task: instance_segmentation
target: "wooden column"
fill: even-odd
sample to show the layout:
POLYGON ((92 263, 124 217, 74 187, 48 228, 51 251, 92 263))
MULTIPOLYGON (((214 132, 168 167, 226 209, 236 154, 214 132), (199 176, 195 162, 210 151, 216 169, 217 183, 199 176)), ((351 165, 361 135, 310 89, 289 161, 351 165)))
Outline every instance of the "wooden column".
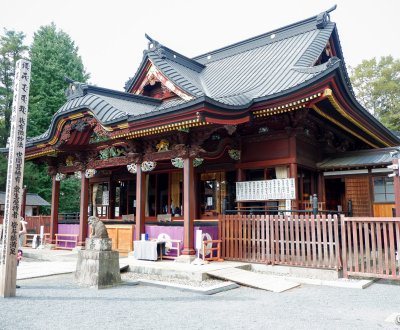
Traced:
POLYGON ((58 232, 58 223, 59 203, 60 183, 61 182, 56 180, 56 175, 52 175, 52 188, 51 209, 51 214, 50 235, 50 243, 56 242, 55 241, 55 236, 58 232))
MULTIPOLYGON (((397 175, 393 177, 394 181, 394 185, 395 201, 395 205, 396 217, 400 217, 400 176, 398 175, 397 175)), ((394 165, 399 164, 400 167, 400 164, 399 159, 394 159, 392 162, 394 165)), ((394 173, 400 173, 400 169, 398 170, 394 170, 394 173)))
POLYGON ((300 209, 299 208, 299 192, 298 181, 297 164, 295 163, 291 163, 290 166, 289 171, 290 169, 290 177, 295 179, 295 193, 296 197, 294 201, 292 201, 292 208, 296 210, 300 209))
MULTIPOLYGON (((245 175, 244 169, 240 168, 238 168, 236 174, 236 176, 237 182, 241 182, 246 180, 245 175)), ((241 209, 244 205, 243 203, 239 202, 237 202, 237 210, 241 210, 241 209)), ((238 214, 241 214, 239 211, 238 214)))
POLYGON ((88 217, 88 210, 89 188, 89 181, 90 180, 85 177, 85 171, 81 171, 81 183, 80 206, 80 213, 79 236, 78 246, 83 246, 85 245, 85 241, 87 237, 88 217))
POLYGON ((146 190, 146 174, 142 170, 140 164, 136 164, 137 169, 136 176, 136 217, 136 221, 135 230, 136 240, 140 240, 142 233, 145 233, 145 204, 147 191, 146 190))
POLYGON ((319 172, 318 175, 318 183, 317 181, 318 186, 317 188, 318 200, 321 202, 326 202, 325 189, 325 181, 324 177, 323 172, 319 172))
POLYGON ((184 159, 183 177, 184 193, 184 248, 182 252, 183 255, 195 255, 194 244, 194 222, 196 209, 195 188, 196 184, 195 179, 193 163, 193 159, 189 157, 184 159))
POLYGON ((111 219, 115 219, 115 196, 116 198, 115 192, 115 188, 116 188, 114 180, 113 182, 111 177, 110 179, 109 184, 109 199, 108 214, 108 218, 111 219))

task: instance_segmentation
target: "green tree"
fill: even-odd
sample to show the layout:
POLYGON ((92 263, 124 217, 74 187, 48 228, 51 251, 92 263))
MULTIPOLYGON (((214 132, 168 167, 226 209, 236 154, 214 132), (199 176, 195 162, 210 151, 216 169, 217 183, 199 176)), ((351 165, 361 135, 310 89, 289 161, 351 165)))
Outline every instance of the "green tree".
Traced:
POLYGON ((384 125, 393 130, 400 131, 400 59, 395 59, 391 56, 386 56, 379 59, 374 58, 369 60, 363 60, 361 64, 351 69, 351 79, 356 96, 360 103, 380 120, 384 125))
POLYGON ((14 78, 16 62, 20 59, 25 57, 28 47, 24 45, 24 40, 25 36, 22 32, 18 32, 11 30, 4 29, 4 35, 0 36, 0 120, 0 146, 5 146, 10 129, 10 119, 12 106, 14 78))
POLYGON ((30 55, 32 63, 32 71, 30 95, 30 104, 28 126, 28 136, 36 136, 45 132, 49 126, 53 115, 66 101, 65 95, 66 85, 63 77, 67 76, 77 81, 83 82, 87 82, 89 75, 85 71, 81 58, 78 54, 78 48, 71 39, 70 36, 61 30, 57 30, 57 26, 53 23, 47 26, 42 26, 34 35, 33 41, 30 51, 30 55))
MULTIPOLYGON (((65 91, 67 87, 64 77, 67 76, 77 81, 83 82, 87 82, 89 75, 85 71, 82 61, 78 53, 78 48, 72 40, 69 35, 62 31, 57 29, 56 25, 53 23, 47 26, 42 26, 34 35, 33 42, 30 49, 30 56, 32 64, 30 95, 30 103, 28 115, 28 136, 36 136, 45 132, 48 128, 51 122, 52 117, 57 110, 66 102, 65 91)), ((24 183, 27 187, 29 192, 36 192, 49 201, 51 200, 51 179, 47 172, 47 167, 43 165, 28 162, 25 168, 24 183)), ((60 212, 74 212, 79 211, 79 198, 75 198, 80 190, 80 181, 72 178, 61 182, 60 197, 60 212)))

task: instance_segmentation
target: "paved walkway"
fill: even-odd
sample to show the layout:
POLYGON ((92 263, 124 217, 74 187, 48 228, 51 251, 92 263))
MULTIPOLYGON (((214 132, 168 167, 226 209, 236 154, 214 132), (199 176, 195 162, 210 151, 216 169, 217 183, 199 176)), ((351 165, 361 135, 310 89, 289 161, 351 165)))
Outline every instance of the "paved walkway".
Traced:
POLYGON ((124 285, 102 290, 79 288, 73 283, 72 274, 68 274, 40 278, 20 280, 16 298, 0 299, 0 329, 6 330, 85 329, 166 329, 294 329, 399 329, 394 322, 394 315, 400 314, 400 285, 377 283, 364 290, 303 285, 299 288, 280 293, 276 293, 244 287, 208 296, 195 293, 140 285, 130 286, 124 285))
MULTIPOLYGON (((308 329, 312 328, 325 329, 342 329, 346 328, 363 329, 400 329, 395 323, 395 319, 400 313, 400 283, 380 281, 364 290, 302 284, 300 287, 281 293, 276 293, 244 287, 207 296, 198 293, 138 285, 132 286, 127 283, 110 289, 100 290, 81 288, 74 283, 72 273, 68 274, 22 279, 23 273, 39 273, 38 268, 46 269, 49 274, 53 266, 58 271, 72 271, 78 254, 67 251, 30 251, 41 255, 42 262, 25 260, 18 269, 20 275, 18 283, 22 287, 17 290, 17 297, 4 299, 0 298, 0 329, 8 330, 29 329, 102 329, 240 329, 308 329)), ((178 266, 168 261, 164 267, 178 266)), ((228 263, 214 263, 218 268, 228 263)), ((32 256, 26 248, 24 256, 32 256)), ((150 264, 162 267, 160 262, 150 264)), ((190 265, 178 265, 183 269, 190 265)))

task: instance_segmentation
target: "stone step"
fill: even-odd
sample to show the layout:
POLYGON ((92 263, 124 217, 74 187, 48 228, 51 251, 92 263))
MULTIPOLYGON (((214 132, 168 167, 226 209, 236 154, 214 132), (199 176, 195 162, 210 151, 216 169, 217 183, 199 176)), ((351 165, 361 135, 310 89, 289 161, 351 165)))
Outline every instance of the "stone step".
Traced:
POLYGON ((241 269, 235 268, 229 268, 225 269, 220 269, 206 272, 209 275, 218 278, 231 281, 239 284, 251 287, 270 291, 275 292, 281 292, 300 286, 300 284, 280 278, 275 276, 257 273, 241 269))

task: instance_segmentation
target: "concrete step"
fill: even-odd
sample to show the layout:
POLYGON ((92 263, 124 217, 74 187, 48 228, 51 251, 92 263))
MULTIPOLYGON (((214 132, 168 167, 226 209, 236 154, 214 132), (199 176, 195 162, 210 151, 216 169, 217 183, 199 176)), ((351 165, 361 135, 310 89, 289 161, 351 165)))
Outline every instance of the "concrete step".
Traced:
POLYGON ((235 268, 230 268, 226 269, 220 269, 206 272, 209 276, 231 281, 239 284, 251 287, 270 291, 275 292, 281 292, 300 286, 300 284, 273 276, 264 274, 257 273, 241 269, 235 268))

